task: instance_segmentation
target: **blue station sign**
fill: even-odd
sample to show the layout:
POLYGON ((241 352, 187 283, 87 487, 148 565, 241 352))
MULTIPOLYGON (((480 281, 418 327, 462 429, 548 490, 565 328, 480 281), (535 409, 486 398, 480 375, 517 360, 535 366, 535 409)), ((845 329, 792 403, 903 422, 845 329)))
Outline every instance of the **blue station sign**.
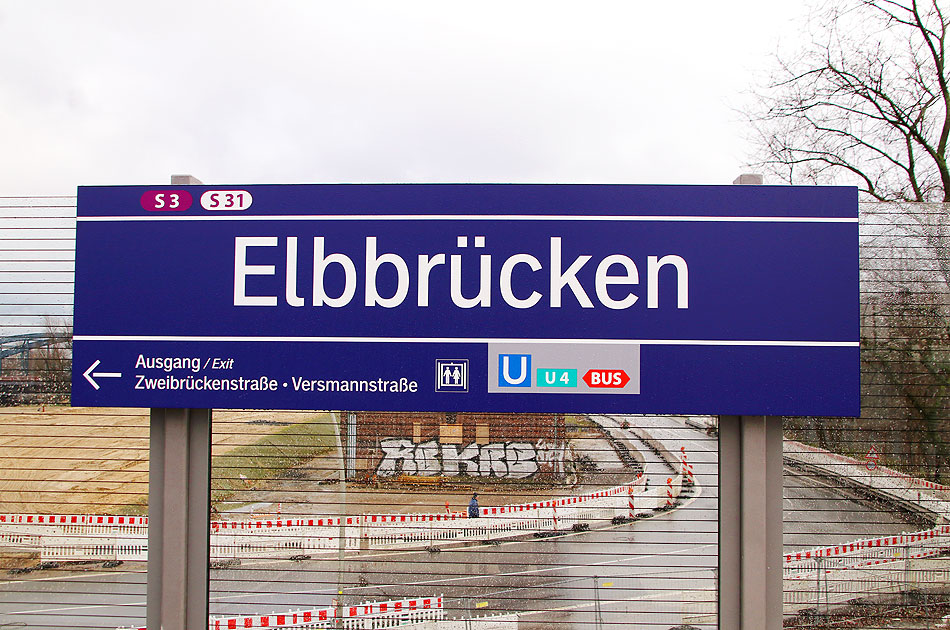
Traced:
POLYGON ((859 416, 858 238, 856 189, 839 187, 568 185, 424 185, 81 186, 78 203, 72 402, 79 406, 555 412, 678 413, 859 416))

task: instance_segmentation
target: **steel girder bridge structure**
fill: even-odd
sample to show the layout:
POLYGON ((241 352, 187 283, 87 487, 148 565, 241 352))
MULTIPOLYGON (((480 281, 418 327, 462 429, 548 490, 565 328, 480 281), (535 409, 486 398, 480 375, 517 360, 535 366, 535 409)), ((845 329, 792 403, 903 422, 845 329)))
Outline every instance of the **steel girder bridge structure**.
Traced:
POLYGON ((52 346, 63 343, 67 340, 62 336, 52 335, 48 333, 40 332, 14 335, 0 337, 0 377, 11 368, 21 372, 29 372, 30 368, 31 352, 35 349, 52 346), (10 358, 14 359, 11 366, 10 358))

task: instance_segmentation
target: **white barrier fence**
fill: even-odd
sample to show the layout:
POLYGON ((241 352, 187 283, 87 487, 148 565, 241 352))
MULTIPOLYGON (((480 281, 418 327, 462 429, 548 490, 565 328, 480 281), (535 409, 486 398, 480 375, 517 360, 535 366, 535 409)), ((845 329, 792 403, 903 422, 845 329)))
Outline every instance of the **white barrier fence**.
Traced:
POLYGON ((518 614, 514 613, 489 616, 424 622, 415 625, 412 630, 518 630, 518 614))
POLYGON ((0 514, 0 545, 19 549, 39 551, 41 560, 144 560, 147 552, 147 517, 130 516, 90 515, 26 515, 0 514))
POLYGON ((861 600, 871 600, 878 597, 899 595, 950 583, 950 565, 945 558, 929 558, 921 559, 907 558, 856 568, 830 569, 799 573, 783 581, 783 607, 785 615, 792 615, 804 609, 810 609, 820 614, 827 613, 832 607, 844 605, 861 600))
MULTIPOLYGON (((427 514, 368 514, 346 517, 342 527, 344 547, 349 550, 403 548, 409 545, 428 546, 470 541, 488 541, 517 536, 569 530, 575 526, 600 527, 609 524, 618 517, 633 518, 674 506, 682 490, 683 475, 675 475, 649 489, 645 476, 633 482, 581 495, 521 504, 480 508, 480 518, 469 518, 463 513, 427 514)), ((91 560, 143 561, 147 556, 147 519, 142 517, 52 515, 0 515, 0 545, 39 551, 41 559, 46 561, 91 560)), ((303 556, 339 550, 341 525, 339 517, 246 520, 211 522, 210 558, 215 561, 251 558, 303 556)))

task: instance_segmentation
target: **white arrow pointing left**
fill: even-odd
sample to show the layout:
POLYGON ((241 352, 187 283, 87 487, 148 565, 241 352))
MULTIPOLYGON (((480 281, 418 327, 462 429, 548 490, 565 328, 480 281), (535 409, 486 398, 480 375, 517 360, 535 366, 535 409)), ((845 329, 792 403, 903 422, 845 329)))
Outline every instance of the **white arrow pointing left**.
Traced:
POLYGON ((86 379, 96 390, 100 389, 99 384, 95 381, 93 377, 100 378, 119 378, 123 374, 115 372, 94 372, 95 368, 100 364, 100 360, 96 360, 83 374, 86 379))

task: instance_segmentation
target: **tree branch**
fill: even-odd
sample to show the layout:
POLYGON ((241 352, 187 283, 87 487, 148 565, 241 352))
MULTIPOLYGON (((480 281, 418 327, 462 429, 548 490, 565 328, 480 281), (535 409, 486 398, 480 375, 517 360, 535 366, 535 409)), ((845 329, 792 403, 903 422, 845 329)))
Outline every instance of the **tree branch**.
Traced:
POLYGON ((759 102, 760 110, 749 117, 758 130, 767 157, 757 163, 780 167, 787 178, 834 179, 834 173, 857 177, 865 194, 876 199, 928 200, 938 198, 950 201, 950 175, 946 155, 950 139, 950 78, 946 74, 945 41, 949 25, 936 0, 928 0, 920 6, 917 0, 841 0, 826 13, 828 17, 812 47, 790 61, 778 58, 779 69, 759 102), (894 46, 895 37, 902 38, 906 46, 894 46), (883 28, 875 31, 874 20, 883 28))

